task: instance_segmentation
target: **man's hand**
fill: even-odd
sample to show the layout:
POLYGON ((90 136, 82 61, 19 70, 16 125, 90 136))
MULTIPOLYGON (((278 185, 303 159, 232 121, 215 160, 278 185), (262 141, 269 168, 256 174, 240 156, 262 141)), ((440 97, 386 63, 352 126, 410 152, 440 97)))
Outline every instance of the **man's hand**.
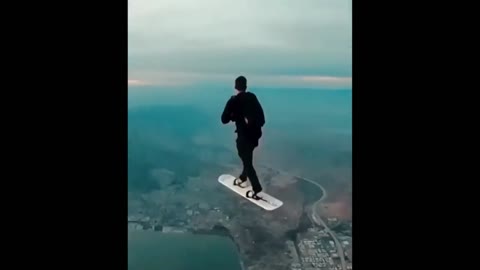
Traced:
POLYGON ((231 97, 230 97, 226 104, 223 112, 221 116, 221 120, 223 124, 226 124, 230 122, 230 121, 234 121, 233 108, 232 109, 234 101, 234 96, 233 96, 231 97))

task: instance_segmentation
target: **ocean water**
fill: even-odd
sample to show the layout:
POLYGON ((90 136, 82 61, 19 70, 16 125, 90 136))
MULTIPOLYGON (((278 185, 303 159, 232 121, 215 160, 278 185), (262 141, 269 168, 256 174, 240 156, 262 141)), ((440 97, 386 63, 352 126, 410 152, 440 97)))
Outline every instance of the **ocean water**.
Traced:
POLYGON ((168 234, 151 231, 129 231, 128 236, 128 270, 202 270, 206 269, 211 270, 241 270, 240 262, 235 245, 230 239, 225 237, 212 235, 175 234, 176 233, 168 234))

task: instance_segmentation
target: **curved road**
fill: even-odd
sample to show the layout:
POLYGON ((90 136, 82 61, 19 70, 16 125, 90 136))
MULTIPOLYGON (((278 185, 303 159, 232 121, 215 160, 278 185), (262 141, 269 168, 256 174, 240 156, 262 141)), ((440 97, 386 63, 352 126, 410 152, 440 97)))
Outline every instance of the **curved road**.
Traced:
POLYGON ((337 248, 337 252, 341 260, 342 268, 344 270, 346 270, 346 264, 344 256, 344 252, 340 242, 337 238, 334 232, 330 230, 330 229, 320 217, 315 210, 316 209, 312 207, 312 217, 313 221, 319 225, 324 227, 326 232, 330 234, 332 237, 334 241, 337 248))
POLYGON ((312 212, 311 216, 313 221, 318 225, 324 227, 325 231, 330 234, 334 241, 337 248, 337 252, 340 258, 343 270, 346 270, 346 264, 344 256, 344 252, 340 242, 337 238, 335 234, 326 224, 318 214, 319 211, 317 211, 320 204, 327 196, 326 190, 318 183, 310 179, 290 174, 286 172, 266 166, 261 166, 263 167, 274 170, 282 174, 289 175, 308 182, 318 187, 322 190, 322 197, 312 205, 312 212))

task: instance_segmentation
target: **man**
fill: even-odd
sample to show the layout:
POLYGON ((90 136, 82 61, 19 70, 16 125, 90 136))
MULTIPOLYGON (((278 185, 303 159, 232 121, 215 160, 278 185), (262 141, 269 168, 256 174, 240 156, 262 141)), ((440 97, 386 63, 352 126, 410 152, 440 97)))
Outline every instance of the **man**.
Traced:
POLYGON ((255 94, 246 91, 247 87, 247 79, 243 76, 239 76, 235 81, 235 94, 227 102, 221 117, 222 124, 228 124, 230 121, 235 122, 237 137, 236 143, 238 154, 242 161, 243 165, 243 170, 240 176, 234 180, 234 184, 244 188, 241 184, 249 179, 251 183, 253 192, 247 191, 246 196, 257 200, 262 199, 256 195, 263 190, 253 166, 253 150, 257 147, 262 134, 262 128, 265 123, 265 119, 263 109, 255 94))

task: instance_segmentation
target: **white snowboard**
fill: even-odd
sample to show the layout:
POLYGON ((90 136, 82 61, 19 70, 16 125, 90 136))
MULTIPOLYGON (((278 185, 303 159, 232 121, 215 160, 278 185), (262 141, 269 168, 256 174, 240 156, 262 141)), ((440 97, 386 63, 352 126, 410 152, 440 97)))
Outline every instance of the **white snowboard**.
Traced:
MULTIPOLYGON (((218 181, 225 186, 251 202, 259 206, 268 211, 274 210, 282 206, 283 202, 262 191, 256 195, 260 197, 264 200, 257 200, 247 197, 246 194, 248 190, 251 190, 251 184, 244 188, 234 185, 234 181, 236 177, 228 174, 224 174, 218 177, 218 181)), ((240 184, 245 187, 249 181, 240 184)))

